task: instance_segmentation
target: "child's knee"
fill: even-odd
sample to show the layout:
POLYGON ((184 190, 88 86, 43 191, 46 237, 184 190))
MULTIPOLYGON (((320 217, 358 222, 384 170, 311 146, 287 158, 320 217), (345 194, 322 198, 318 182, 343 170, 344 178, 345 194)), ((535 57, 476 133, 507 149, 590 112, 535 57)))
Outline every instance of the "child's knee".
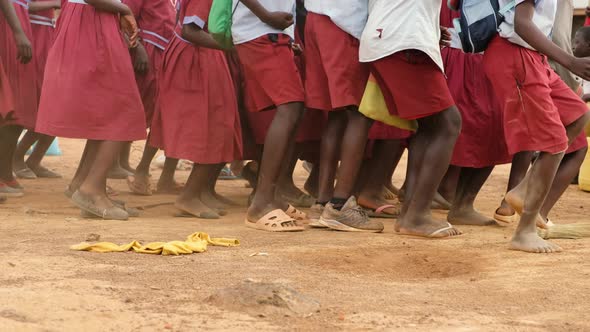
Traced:
POLYGON ((445 134, 449 136, 458 136, 461 130, 462 124, 462 119, 457 107, 453 106, 446 110, 442 112, 443 117, 443 121, 441 130, 444 130, 445 134))

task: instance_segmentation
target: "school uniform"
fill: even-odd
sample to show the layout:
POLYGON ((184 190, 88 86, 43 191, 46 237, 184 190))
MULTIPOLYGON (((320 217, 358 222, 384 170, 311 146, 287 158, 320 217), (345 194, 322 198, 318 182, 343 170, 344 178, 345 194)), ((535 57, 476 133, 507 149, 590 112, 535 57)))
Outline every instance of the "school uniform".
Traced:
POLYGON ((150 127, 157 103, 157 81, 163 57, 164 51, 173 35, 176 14, 174 6, 170 0, 122 0, 132 11, 135 15, 140 32, 140 36, 142 44, 145 49, 148 56, 149 66, 147 72, 140 74, 136 74, 136 79, 142 100, 146 117, 146 127, 150 127))
MULTIPOLYGON (((588 111, 586 104, 564 82, 550 67, 547 57, 533 49, 514 30, 514 21, 515 9, 505 14, 505 22, 501 24, 499 36, 492 40, 484 56, 485 71, 493 86, 502 106, 504 114, 504 129, 509 152, 513 154, 522 151, 540 151, 550 153, 559 153, 568 150, 568 140, 565 127, 578 119, 588 111)), ((532 22, 547 36, 551 34, 557 8, 557 0, 537 0, 532 22)), ((500 6, 506 5, 509 0, 500 0, 500 6)), ((517 6, 526 0, 516 0, 517 6)))
MULTIPOLYGON (((37 93, 36 78, 35 57, 27 64, 21 64, 17 58, 17 49, 14 40, 12 31, 8 25, 6 20, 3 16, 0 20, 0 59, 13 94, 15 116, 17 120, 10 123, 25 127, 27 129, 34 129, 37 115, 37 107, 39 98, 37 93)), ((33 38, 28 11, 28 0, 11 0, 17 16, 24 32, 28 39, 32 42, 33 38)))
POLYGON ((5 73, 3 66, 3 62, 0 60, 0 126, 12 123, 7 120, 14 116, 14 102, 10 85, 8 78, 5 73))
POLYGON ((124 141, 132 141, 145 139, 145 117, 126 43, 119 28, 119 15, 96 9, 82 0, 69 0, 63 3, 61 13, 57 23, 55 41, 48 55, 39 109, 36 131, 45 134, 54 136, 95 140, 124 141))
POLYGON ((404 119, 411 120, 422 118, 438 113, 455 105, 446 82, 439 43, 440 37, 440 12, 441 0, 419 1, 393 0, 369 0, 369 17, 360 41, 360 61, 370 63, 371 72, 375 77, 384 95, 389 112, 404 119))
POLYGON ((366 0, 344 0, 336 2, 328 0, 307 0, 304 5, 308 11, 305 28, 306 42, 305 49, 306 61, 305 102, 307 107, 327 111, 331 111, 350 106, 359 106, 369 75, 368 65, 359 62, 358 56, 359 50, 359 40, 367 20, 368 9, 366 0))
POLYGON ((444 1, 441 10, 441 26, 448 27, 452 37, 451 46, 442 49, 442 56, 449 89, 462 117, 462 128, 454 148, 451 165, 462 167, 481 168, 502 164, 510 163, 512 158, 509 154, 504 137, 502 108, 484 71, 482 54, 463 53, 457 32, 453 28, 453 19, 460 16, 459 12, 450 10, 444 1))
MULTIPOLYGON (((291 46, 294 36, 294 29, 293 25, 284 30, 278 30, 264 23, 239 1, 234 0, 235 12, 233 16, 232 33, 233 39, 242 67, 245 84, 245 104, 249 112, 257 112, 272 109, 278 106, 293 102, 304 102, 304 89, 299 73, 294 61, 294 56, 291 46)), ((295 14, 295 0, 259 0, 260 4, 271 12, 278 11, 291 13, 295 14)))
POLYGON ((178 22, 173 36, 165 52, 159 82, 160 95, 159 100, 159 122, 152 125, 162 132, 163 148, 167 157, 190 160, 200 164, 216 164, 241 159, 242 143, 240 123, 234 86, 224 52, 219 50, 195 46, 181 37, 182 25, 193 24, 206 31, 212 0, 182 0, 179 5, 178 22))
MULTIPOLYGON (((39 96, 41 93, 41 89, 43 81, 46 62, 49 51, 53 43, 55 30, 55 11, 52 9, 36 12, 33 14, 29 14, 33 39, 32 41, 37 77, 37 89, 39 96)), ((47 0, 33 0, 36 1, 49 1, 47 0)))

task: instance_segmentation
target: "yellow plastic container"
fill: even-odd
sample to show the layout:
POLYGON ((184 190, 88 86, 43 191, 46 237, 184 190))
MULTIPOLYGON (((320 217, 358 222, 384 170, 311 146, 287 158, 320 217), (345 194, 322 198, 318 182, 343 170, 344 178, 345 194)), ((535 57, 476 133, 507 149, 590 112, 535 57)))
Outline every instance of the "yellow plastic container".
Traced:
MULTIPOLYGON (((586 157, 581 167, 579 177, 579 188, 584 191, 590 192, 590 148, 587 153, 586 157)), ((590 145, 590 138, 588 138, 588 141, 590 145)))

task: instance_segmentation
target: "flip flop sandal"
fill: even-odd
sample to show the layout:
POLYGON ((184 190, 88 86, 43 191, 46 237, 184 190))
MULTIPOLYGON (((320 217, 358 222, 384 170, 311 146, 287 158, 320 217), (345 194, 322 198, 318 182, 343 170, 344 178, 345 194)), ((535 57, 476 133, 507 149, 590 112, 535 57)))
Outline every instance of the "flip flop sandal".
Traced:
POLYGON ((151 176, 147 176, 147 178, 146 185, 141 185, 140 187, 136 181, 138 176, 134 175, 130 175, 132 176, 127 177, 127 183, 130 190, 133 194, 135 194, 143 196, 149 196, 153 195, 153 193, 151 187, 150 180, 151 176))
POLYGON ((287 209, 285 212, 288 216, 296 220, 296 221, 300 221, 303 223, 309 223, 309 220, 307 216, 304 212, 297 209, 291 205, 289 204, 287 209))
POLYGON ((398 234, 403 235, 419 237, 426 238, 446 238, 455 237, 450 235, 444 236, 438 236, 441 234, 446 231, 454 229, 453 225, 447 222, 447 225, 426 235, 422 234, 408 233, 396 231, 398 234))
POLYGON ((40 166, 35 170, 31 170, 35 174, 37 178, 54 178, 52 179, 62 178, 62 175, 61 175, 46 168, 42 166, 40 166))
POLYGON ((15 170, 14 172, 16 176, 17 177, 21 179, 27 179, 31 180, 33 179, 37 179, 38 177, 30 168, 26 167, 18 170, 15 170))
POLYGON ((71 199, 71 196, 72 198, 74 192, 71 188, 69 184, 64 191, 64 194, 66 197, 71 199))
POLYGON ((496 210, 494 214, 494 219, 498 224, 502 225, 506 225, 510 224, 514 222, 516 217, 516 214, 513 214, 509 216, 502 215, 498 213, 498 210, 496 210))
POLYGON ((14 188, 10 186, 3 182, 0 182, 0 196, 15 198, 23 197, 24 196, 24 192, 22 190, 14 188))
POLYGON ((125 201, 109 198, 112 203, 116 206, 126 211, 129 215, 129 217, 139 217, 140 212, 138 211, 140 210, 132 207, 128 207, 125 201))
POLYGON ((373 210, 369 208, 363 207, 371 218, 381 218, 394 219, 398 217, 399 217, 400 211, 400 207, 397 205, 388 204, 380 207, 374 210, 373 210), (384 212, 385 210, 393 208, 395 208, 397 213, 391 214, 384 212))
POLYGON ((114 206, 110 208, 102 209, 97 207, 94 202, 91 198, 77 191, 71 197, 72 202, 82 210, 106 220, 128 220, 129 214, 125 210, 118 207, 114 206))
POLYGON ((383 193, 384 199, 389 200, 393 200, 397 198, 397 196, 390 190, 386 187, 383 188, 383 193))
POLYGON ((279 209, 277 209, 268 213, 261 218, 255 222, 250 222, 246 217, 245 222, 246 227, 271 232, 296 232, 303 231, 306 229, 304 227, 298 224, 296 220, 289 216, 283 211, 279 209))
POLYGON ((114 179, 118 180, 121 179, 125 179, 129 176, 133 174, 132 173, 122 168, 119 169, 115 171, 109 171, 107 175, 107 178, 110 179, 114 179))

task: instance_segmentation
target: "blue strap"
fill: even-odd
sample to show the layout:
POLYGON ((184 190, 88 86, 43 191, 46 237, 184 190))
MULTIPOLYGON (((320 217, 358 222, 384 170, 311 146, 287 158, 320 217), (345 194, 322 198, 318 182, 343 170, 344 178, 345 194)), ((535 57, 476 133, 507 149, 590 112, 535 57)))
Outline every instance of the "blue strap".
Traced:
POLYGON ((515 8, 516 6, 516 0, 512 0, 514 1, 511 1, 499 10, 499 14, 504 15, 509 11, 515 8))

